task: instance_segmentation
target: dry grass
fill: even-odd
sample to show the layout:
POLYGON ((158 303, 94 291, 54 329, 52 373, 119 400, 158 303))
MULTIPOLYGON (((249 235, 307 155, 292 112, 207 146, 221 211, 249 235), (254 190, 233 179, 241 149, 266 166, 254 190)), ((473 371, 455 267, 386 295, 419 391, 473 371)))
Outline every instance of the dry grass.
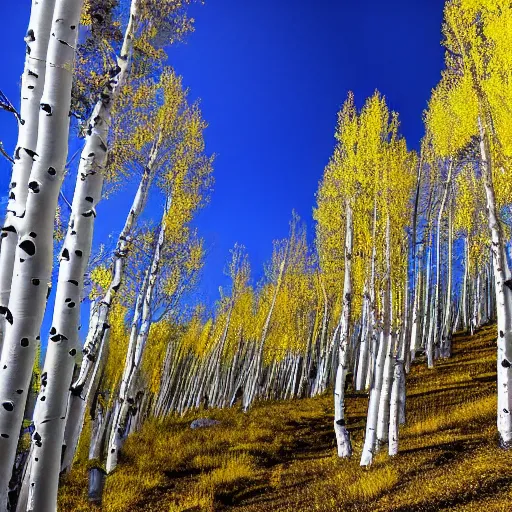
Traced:
MULTIPOLYGON (((242 512, 291 511, 422 512, 449 510, 473 512, 512 511, 512 453, 498 449, 495 422, 495 330, 489 326, 473 338, 456 337, 453 358, 438 363, 434 370, 427 370, 423 361, 418 361, 408 378, 408 423, 401 431, 400 454, 391 460, 383 450, 369 470, 358 467, 364 432, 367 397, 362 394, 350 394, 348 400, 348 427, 353 438, 354 456, 351 460, 341 460, 336 456, 332 420, 332 400, 330 395, 306 400, 261 404, 247 414, 235 410, 209 411, 207 416, 222 421, 217 427, 192 431, 187 426, 197 415, 149 422, 141 432, 128 440, 120 467, 108 478, 103 510, 107 512, 132 512, 152 511, 179 512, 235 510, 242 512)), ((85 494, 87 475, 84 455, 67 480, 60 495, 60 510, 67 512, 93 510, 87 503, 85 494)))

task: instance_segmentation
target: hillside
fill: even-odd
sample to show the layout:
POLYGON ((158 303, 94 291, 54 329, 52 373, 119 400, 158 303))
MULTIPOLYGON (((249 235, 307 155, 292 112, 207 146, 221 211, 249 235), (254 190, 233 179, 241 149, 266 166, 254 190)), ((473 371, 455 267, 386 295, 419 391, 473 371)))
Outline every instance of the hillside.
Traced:
MULTIPOLYGON (((218 510, 249 512, 278 511, 388 511, 401 512, 454 510, 461 511, 511 511, 512 487, 511 453, 498 449, 495 422, 495 327, 485 327, 475 337, 455 336, 453 358, 438 362, 435 370, 429 371, 423 362, 415 364, 408 378, 407 426, 401 430, 400 454, 392 460, 383 452, 369 470, 359 468, 359 456, 362 448, 367 400, 366 396, 349 394, 347 415, 355 452, 351 461, 339 460, 335 453, 332 398, 330 394, 319 398, 257 405, 247 415, 237 410, 211 411, 162 422, 148 422, 142 432, 130 438, 126 444, 122 463, 108 479, 103 510, 107 512, 146 511, 184 512, 218 510), (220 426, 192 431, 188 426, 194 418, 206 416, 220 420, 220 426)), ((59 510, 78 511, 94 510, 87 503, 85 495, 86 466, 82 461, 67 479, 61 491, 59 510)))

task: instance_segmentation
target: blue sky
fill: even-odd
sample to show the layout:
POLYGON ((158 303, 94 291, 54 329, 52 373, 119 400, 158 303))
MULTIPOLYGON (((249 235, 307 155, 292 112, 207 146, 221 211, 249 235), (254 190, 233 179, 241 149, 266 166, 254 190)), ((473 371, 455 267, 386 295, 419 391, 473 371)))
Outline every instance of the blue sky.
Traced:
MULTIPOLYGON (((349 90, 354 90, 358 106, 377 89, 386 96, 391 108, 400 112, 402 131, 411 147, 416 148, 423 133, 422 112, 443 66, 443 51, 440 44, 443 1, 439 0, 255 0, 207 0, 205 5, 192 8, 197 28, 185 44, 171 48, 168 61, 184 78, 193 98, 201 98, 202 109, 209 126, 206 136, 208 151, 217 154, 215 169, 216 185, 210 204, 198 217, 197 226, 206 240, 208 256, 198 293, 209 304, 218 297, 218 286, 226 282, 222 272, 234 242, 244 243, 250 255, 255 278, 261 276, 263 263, 271 256, 272 240, 286 236, 293 207, 308 223, 313 237, 312 211, 317 185, 333 148, 333 135, 337 113, 349 90)), ((3 67, 0 76, 0 87, 17 106, 19 102, 19 83, 24 57, 23 38, 29 18, 30 0, 19 0, 2 5, 3 18, 0 39, 3 67)), ((96 246, 110 233, 120 231, 130 200, 130 192, 100 204, 95 241, 96 246)), ((0 112, 0 138, 8 151, 12 151, 16 138, 16 125, 8 114, 0 112)), ((10 164, 0 160, 0 193, 5 196, 10 174, 10 164)), ((150 206, 149 214, 159 218, 158 203, 150 206)))

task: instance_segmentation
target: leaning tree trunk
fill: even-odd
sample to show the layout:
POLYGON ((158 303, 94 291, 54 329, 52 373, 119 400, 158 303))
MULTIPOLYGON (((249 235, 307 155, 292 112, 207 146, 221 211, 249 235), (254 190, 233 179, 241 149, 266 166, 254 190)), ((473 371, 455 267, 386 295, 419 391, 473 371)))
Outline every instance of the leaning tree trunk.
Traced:
POLYGON ((152 306, 154 290, 160 271, 162 250, 165 242, 165 221, 170 205, 170 200, 165 207, 157 240, 148 272, 147 285, 141 289, 142 301, 142 313, 140 324, 137 328, 136 344, 131 342, 127 353, 119 395, 115 408, 116 412, 110 433, 106 468, 108 473, 114 470, 117 465, 119 452, 126 435, 131 406, 134 404, 135 385, 145 346, 147 341, 152 320, 153 310, 152 306))
MULTIPOLYGON (((37 158, 34 162, 29 180, 25 216, 19 227, 19 241, 16 252, 9 306, 3 309, 7 322, 1 361, 0 380, 0 467, 0 506, 5 506, 7 489, 14 461, 17 443, 33 367, 36 348, 52 276, 54 219, 67 156, 69 129, 69 116, 76 42, 82 4, 82 0, 58 0, 56 4, 49 45, 45 87, 41 102, 37 148, 37 158)), ((63 341, 63 334, 56 332, 52 335, 51 342, 63 341)), ((33 510, 37 496, 31 495, 28 510, 33 510)), ((36 430, 33 441, 40 443, 40 434, 36 430)), ((42 374, 42 385, 46 384, 46 375, 42 374)), ((44 401, 47 396, 41 396, 39 401, 44 401)))
MULTIPOLYGON (((24 69, 21 81, 21 99, 20 116, 18 126, 18 138, 14 155, 14 161, 9 189, 7 212, 1 234, 0 269, 0 307, 7 308, 9 301, 15 256, 18 239, 19 224, 23 222, 28 192, 28 183, 34 160, 37 155, 37 148, 40 105, 45 83, 47 54, 54 9, 56 0, 33 0, 30 20, 25 38, 26 46, 26 52, 24 69)), ((0 316, 0 354, 2 348, 5 331, 6 316, 0 316)))
POLYGON ((137 0, 134 0, 120 56, 117 60, 117 66, 110 74, 111 78, 94 109, 89 122, 86 139, 79 166, 69 225, 62 249, 51 333, 60 335, 60 339, 49 341, 43 373, 47 376, 39 396, 46 396, 46 401, 38 401, 36 409, 36 429, 40 437, 38 441, 33 441, 32 459, 39 462, 32 465, 30 483, 39 511, 55 510, 64 433, 68 394, 75 363, 75 355, 79 346, 78 333, 80 322, 80 304, 82 299, 85 273, 91 251, 96 207, 101 198, 104 174, 107 158, 108 133, 111 122, 111 110, 126 76, 131 59, 134 24, 137 16, 137 0))
POLYGON ((338 457, 351 457, 352 451, 349 434, 345 424, 345 402, 344 398, 345 382, 348 371, 349 340, 352 300, 352 278, 351 274, 352 264, 353 238, 353 222, 351 206, 347 200, 346 207, 345 261, 342 314, 340 325, 339 357, 334 392, 335 411, 334 426, 337 441, 338 457))
POLYGON ((497 313, 497 327, 498 331, 497 348, 497 390, 498 400, 497 423, 501 445, 508 448, 512 445, 512 293, 512 274, 506 259, 504 238, 501 225, 499 220, 492 177, 492 165, 487 136, 482 122, 479 118, 481 163, 482 174, 486 196, 488 217, 492 240, 492 250, 493 256, 497 313))
POLYGON ((243 402, 243 407, 244 411, 247 411, 256 396, 256 390, 262 371, 263 358, 264 348, 271 320, 282 281, 287 257, 287 251, 285 257, 281 263, 278 277, 273 296, 272 301, 262 332, 260 343, 252 360, 248 369, 247 380, 244 387, 243 402))
POLYGON ((113 278, 105 295, 99 300, 96 308, 91 317, 87 337, 82 351, 84 355, 78 378, 72 383, 68 399, 68 407, 64 437, 65 449, 61 467, 61 471, 70 468, 73 460, 81 430, 87 401, 91 387, 92 377, 98 355, 102 350, 102 346, 106 338, 105 333, 108 328, 108 316, 115 296, 120 287, 125 271, 125 263, 130 251, 130 243, 133 230, 146 204, 149 190, 154 176, 154 165, 158 151, 158 141, 150 157, 148 165, 145 169, 123 229, 118 238, 112 264, 113 278))

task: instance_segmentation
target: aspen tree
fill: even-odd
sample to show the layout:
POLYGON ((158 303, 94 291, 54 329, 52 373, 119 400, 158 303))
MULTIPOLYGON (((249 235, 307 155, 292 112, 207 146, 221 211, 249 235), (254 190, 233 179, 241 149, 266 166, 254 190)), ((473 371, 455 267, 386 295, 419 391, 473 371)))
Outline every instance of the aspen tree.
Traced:
MULTIPOLYGON (((24 71, 21 80, 21 97, 20 118, 18 124, 18 137, 14 157, 14 161, 10 183, 6 217, 2 229, 0 260, 0 306, 7 307, 9 300, 16 248, 18 241, 18 231, 17 224, 23 222, 28 192, 28 182, 34 160, 36 156, 38 134, 40 105, 45 83, 47 53, 55 4, 55 0, 38 1, 33 0, 29 24, 25 38, 26 48, 24 71)), ((6 316, 0 316, 0 353, 2 348, 5 331, 6 316)))
MULTIPOLYGON (((19 430, 21 425, 33 366, 36 347, 51 279, 53 252, 53 231, 56 208, 66 160, 69 131, 69 114, 76 42, 82 4, 81 0, 65 1, 57 0, 54 11, 46 65, 46 76, 39 114, 39 133, 36 149, 37 158, 33 163, 28 182, 28 194, 24 218, 18 230, 19 241, 16 249, 10 298, 8 307, 3 309, 7 322, 1 360, 0 387, 0 444, 0 507, 6 506, 8 485, 14 460, 19 430)), ((52 341, 61 341, 61 333, 54 333, 52 341)), ((39 435, 35 431, 34 439, 39 435)))
POLYGON ((186 99, 187 91, 183 90, 181 78, 170 69, 165 69, 158 83, 148 79, 140 85, 131 100, 135 98, 144 106, 148 97, 158 100, 149 113, 143 113, 146 124, 137 125, 133 138, 133 144, 136 151, 131 153, 132 165, 138 165, 142 170, 141 179, 123 229, 118 240, 112 263, 111 281, 103 297, 99 300, 91 321, 83 351, 85 356, 82 362, 78 378, 72 383, 66 426, 65 440, 67 446, 63 464, 63 468, 70 467, 81 428, 86 400, 90 392, 91 378, 97 360, 96 356, 104 341, 105 328, 108 324, 108 315, 125 275, 125 263, 130 251, 134 228, 146 204, 151 185, 156 179, 161 186, 174 181, 183 180, 186 175, 193 176, 192 182, 186 181, 192 194, 195 186, 207 189, 211 186, 212 159, 204 154, 203 132, 206 126, 197 104, 188 104, 186 99))
POLYGON ((480 161, 479 167, 485 192, 488 222, 491 234, 498 324, 498 355, 497 360, 498 388, 498 429, 502 446, 509 446, 512 442, 512 374, 510 361, 512 357, 512 290, 506 285, 512 278, 509 266, 506 260, 502 221, 500 217, 500 202, 510 196, 510 180, 504 164, 510 156, 510 116, 506 110, 511 98, 510 79, 512 68, 510 56, 512 48, 509 36, 509 28, 512 17, 512 10, 509 4, 502 0, 452 0, 445 5, 443 33, 447 50, 446 63, 454 78, 450 93, 453 105, 459 108, 463 125, 470 136, 479 138, 480 161))
MULTIPOLYGON (((128 429, 129 412, 135 402, 140 368, 154 314, 165 307, 169 312, 175 310, 185 291, 192 286, 201 267, 202 255, 202 245, 194 240, 194 234, 188 226, 198 209, 205 204, 210 186, 210 176, 211 168, 209 160, 198 157, 204 149, 202 134, 204 124, 198 111, 192 107, 184 117, 183 139, 175 146, 170 165, 163 174, 164 187, 168 192, 168 199, 152 254, 146 270, 147 284, 139 290, 140 307, 135 310, 136 319, 132 323, 132 329, 122 378, 111 430, 107 461, 107 472, 113 471, 117 464, 117 456, 128 429), (165 297, 165 303, 155 303, 159 284, 165 297)), ((170 92, 164 90, 164 97, 170 92)), ((171 110, 167 106, 166 115, 171 110)))
POLYGON ((63 440, 68 393, 75 361, 73 355, 77 353, 80 316, 79 305, 82 299, 83 281, 91 250, 96 209, 101 197, 107 159, 107 149, 112 108, 124 84, 131 63, 135 30, 139 20, 139 0, 133 0, 130 7, 129 21, 125 33, 123 44, 114 68, 110 72, 110 79, 94 108, 89 121, 83 150, 80 158, 68 229, 61 254, 51 333, 58 333, 62 336, 58 341, 49 342, 44 367, 46 378, 40 393, 47 399, 36 403, 35 425, 39 440, 33 440, 31 473, 27 484, 31 486, 32 498, 40 511, 55 510, 63 440))

